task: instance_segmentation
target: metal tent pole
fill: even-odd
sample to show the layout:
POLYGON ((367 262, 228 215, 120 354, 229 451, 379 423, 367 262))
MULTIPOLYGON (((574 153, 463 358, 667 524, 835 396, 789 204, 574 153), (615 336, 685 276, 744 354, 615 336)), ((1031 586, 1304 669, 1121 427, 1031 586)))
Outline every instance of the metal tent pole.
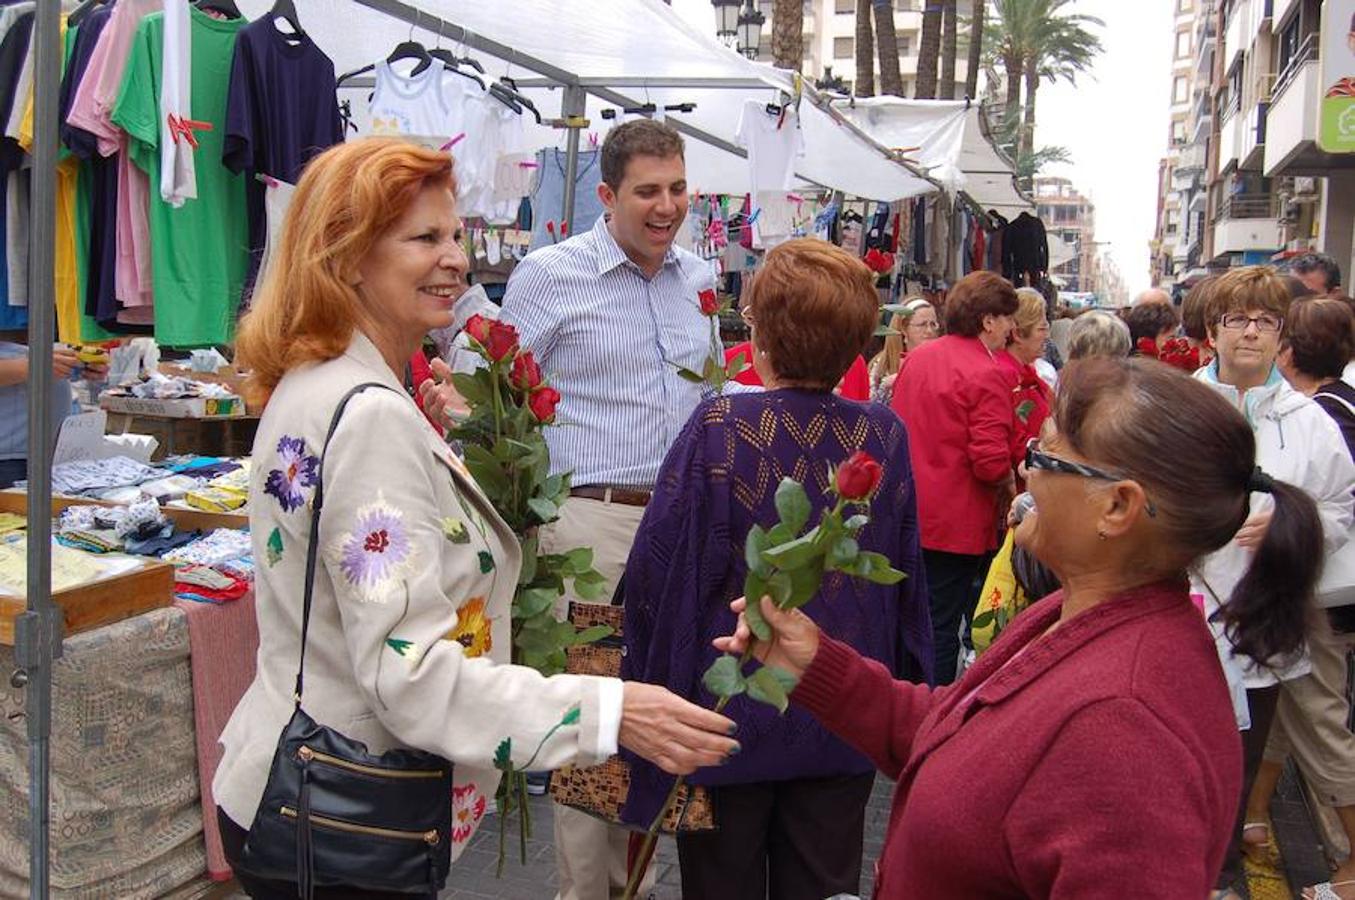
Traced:
POLYGON ((46 900, 49 895, 49 830, 50 806, 49 755, 52 663, 61 656, 61 620, 51 599, 51 457, 53 442, 49 404, 53 379, 55 201, 61 49, 58 2, 38 2, 32 40, 34 59, 34 135, 29 245, 28 470, 27 509, 28 538, 27 609, 15 622, 15 656, 17 667, 9 679, 14 687, 26 689, 25 711, 29 751, 29 787, 30 897, 46 900))
MULTIPOLYGON (((568 127, 566 153, 565 180, 561 214, 562 234, 573 235, 574 214, 576 205, 576 185, 580 147, 581 129, 572 125, 568 127)), ((568 122, 583 117, 586 111, 586 92, 576 85, 567 85, 564 90, 562 101, 562 117, 568 122)))

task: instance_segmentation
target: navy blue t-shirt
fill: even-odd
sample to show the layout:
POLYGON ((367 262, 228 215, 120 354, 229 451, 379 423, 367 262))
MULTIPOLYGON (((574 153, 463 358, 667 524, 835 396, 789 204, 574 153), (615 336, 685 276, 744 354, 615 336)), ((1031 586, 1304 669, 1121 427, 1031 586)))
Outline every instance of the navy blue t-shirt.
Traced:
POLYGON ((273 16, 267 15, 239 30, 228 93, 223 162, 230 171, 246 174, 251 252, 251 259, 244 290, 246 298, 252 291, 266 236, 264 185, 253 176, 261 173, 295 185, 306 163, 327 148, 343 140, 336 90, 335 64, 305 35, 282 34, 278 29, 273 16))

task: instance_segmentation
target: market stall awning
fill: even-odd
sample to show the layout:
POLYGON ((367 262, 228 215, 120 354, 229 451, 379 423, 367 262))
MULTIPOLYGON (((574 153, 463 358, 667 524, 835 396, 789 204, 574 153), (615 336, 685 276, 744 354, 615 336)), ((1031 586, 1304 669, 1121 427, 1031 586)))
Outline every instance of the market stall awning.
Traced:
POLYGON ((909 100, 892 96, 835 101, 835 108, 879 144, 903 154, 929 176, 939 181, 952 191, 962 191, 984 210, 993 209, 1009 217, 1035 205, 1016 189, 1013 166, 991 143, 982 124, 980 105, 961 101, 909 100))
MULTIPOLYGON (((592 132, 604 131, 608 124, 599 118, 602 108, 644 104, 696 103, 694 112, 674 114, 670 120, 687 131, 692 182, 709 192, 742 193, 748 189, 747 163, 738 149, 735 134, 744 101, 775 102, 782 92, 794 92, 790 74, 751 62, 693 26, 658 0, 516 0, 509 6, 473 0, 310 0, 301 11, 303 27, 344 73, 382 58, 396 44, 409 38, 470 54, 486 67, 486 78, 513 77, 542 99, 538 105, 545 117, 559 117, 564 93, 558 86, 577 85, 591 94, 586 110, 592 132)), ((893 160, 872 140, 845 127, 805 96, 800 106, 807 153, 796 169, 804 187, 819 186, 874 200, 896 200, 931 192, 936 187, 893 160)), ((564 145, 563 130, 540 129, 533 138, 540 146, 564 145)), ((240 0, 241 9, 250 17, 264 13, 272 0, 240 0)))

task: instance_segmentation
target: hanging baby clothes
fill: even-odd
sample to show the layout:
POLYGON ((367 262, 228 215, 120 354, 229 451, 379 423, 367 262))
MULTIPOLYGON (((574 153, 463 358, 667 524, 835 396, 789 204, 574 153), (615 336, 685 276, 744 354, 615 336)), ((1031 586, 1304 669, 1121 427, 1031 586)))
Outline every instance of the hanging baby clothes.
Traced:
POLYGON ((114 273, 115 295, 121 307, 117 315, 119 323, 153 324, 152 274, 148 212, 150 185, 146 172, 134 163, 128 150, 128 135, 112 122, 111 115, 119 94, 133 38, 142 19, 159 7, 159 0, 118 0, 91 56, 84 76, 77 87, 67 123, 96 136, 100 156, 114 159, 117 173, 115 235, 116 256, 114 273))
MULTIPOLYGON (((532 159, 524 151, 527 141, 522 115, 487 93, 479 92, 472 83, 465 91, 463 128, 465 136, 454 145, 452 151, 457 163, 458 200, 463 216, 479 216, 491 224, 506 225, 516 220, 520 201, 528 192, 512 193, 511 188, 523 186, 522 169, 514 163, 532 159), (513 181, 501 199, 498 195, 498 182, 500 178, 513 181)), ((454 76, 456 80, 467 81, 461 76, 454 76)), ((534 166, 524 171, 530 173, 534 166)))
POLYGON ((754 246, 760 249, 771 246, 791 235, 783 195, 795 185, 795 165, 804 154, 804 139, 799 126, 798 113, 793 106, 786 106, 776 114, 769 113, 765 105, 750 99, 744 103, 736 134, 736 141, 748 151, 749 178, 755 210, 763 210, 753 223, 754 246))
POLYGON ((228 92, 222 162, 229 171, 244 174, 249 227, 250 261, 244 288, 245 297, 251 292, 259 270, 269 228, 264 185, 256 176, 261 175, 294 185, 306 163, 323 150, 342 141, 343 135, 336 93, 335 67, 331 59, 306 35, 282 34, 273 15, 266 15, 241 29, 235 47, 228 92))
POLYGON ((574 217, 568 235, 562 236, 560 228, 564 194, 566 154, 558 149, 551 148, 538 152, 536 159, 539 178, 532 196, 532 210, 533 226, 529 251, 558 242, 568 236, 588 232, 604 212, 603 204, 596 193, 601 180, 599 150, 579 151, 575 182, 574 217))
POLYGON ((444 63, 434 58, 427 68, 417 75, 403 76, 394 71, 385 59, 375 65, 375 87, 370 106, 371 122, 371 135, 398 135, 422 139, 436 148, 441 146, 454 135, 448 134, 449 120, 449 109, 444 97, 442 83, 444 63))
POLYGON ((257 275, 258 283, 262 282, 267 273, 271 256, 279 242, 283 222, 295 191, 295 185, 271 178, 264 184, 265 196, 264 200, 266 224, 264 241, 257 275))
MULTIPOLYGON (((231 342, 234 332, 237 306, 248 262, 248 225, 244 180, 220 164, 226 129, 226 100, 235 42, 244 20, 215 20, 194 7, 191 12, 193 115, 213 128, 192 131, 199 155, 196 167, 198 201, 174 208, 155 191, 151 199, 150 217, 156 299, 155 338, 167 346, 195 346, 231 342)), ((158 144, 161 138, 160 79, 165 25, 163 15, 153 14, 143 20, 134 39, 113 120, 130 134, 133 159, 149 173, 153 183, 160 184, 162 160, 158 144)))
POLYGON ((159 188, 163 200, 175 207, 181 206, 186 200, 197 199, 196 166, 194 156, 195 146, 188 136, 193 125, 192 106, 192 6, 182 0, 163 0, 164 30, 160 93, 160 145, 161 161, 159 188))

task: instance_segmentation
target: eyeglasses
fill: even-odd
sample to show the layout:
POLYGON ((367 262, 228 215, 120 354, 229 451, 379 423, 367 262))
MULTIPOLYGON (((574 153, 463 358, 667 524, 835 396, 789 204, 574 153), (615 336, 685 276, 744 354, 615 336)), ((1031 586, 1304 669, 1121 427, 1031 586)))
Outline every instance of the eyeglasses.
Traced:
MULTIPOLYGON (((1026 446, 1025 464, 1028 471, 1047 471, 1112 482, 1131 480, 1125 476, 1084 464, 1059 458, 1037 449, 1037 439, 1031 439, 1026 446)), ((1151 517, 1156 516, 1156 509, 1152 501, 1146 501, 1146 512, 1151 517)))
POLYGON ((930 331, 940 331, 940 324, 938 321, 934 321, 922 323, 913 322, 909 321, 908 327, 915 327, 930 331))
POLYGON ((1249 325, 1254 323, 1259 333, 1270 334, 1276 334, 1282 329, 1283 319, 1269 314, 1263 314, 1259 316, 1250 316, 1239 313, 1230 313, 1221 317, 1219 323, 1222 328, 1234 331, 1244 331, 1249 325))

